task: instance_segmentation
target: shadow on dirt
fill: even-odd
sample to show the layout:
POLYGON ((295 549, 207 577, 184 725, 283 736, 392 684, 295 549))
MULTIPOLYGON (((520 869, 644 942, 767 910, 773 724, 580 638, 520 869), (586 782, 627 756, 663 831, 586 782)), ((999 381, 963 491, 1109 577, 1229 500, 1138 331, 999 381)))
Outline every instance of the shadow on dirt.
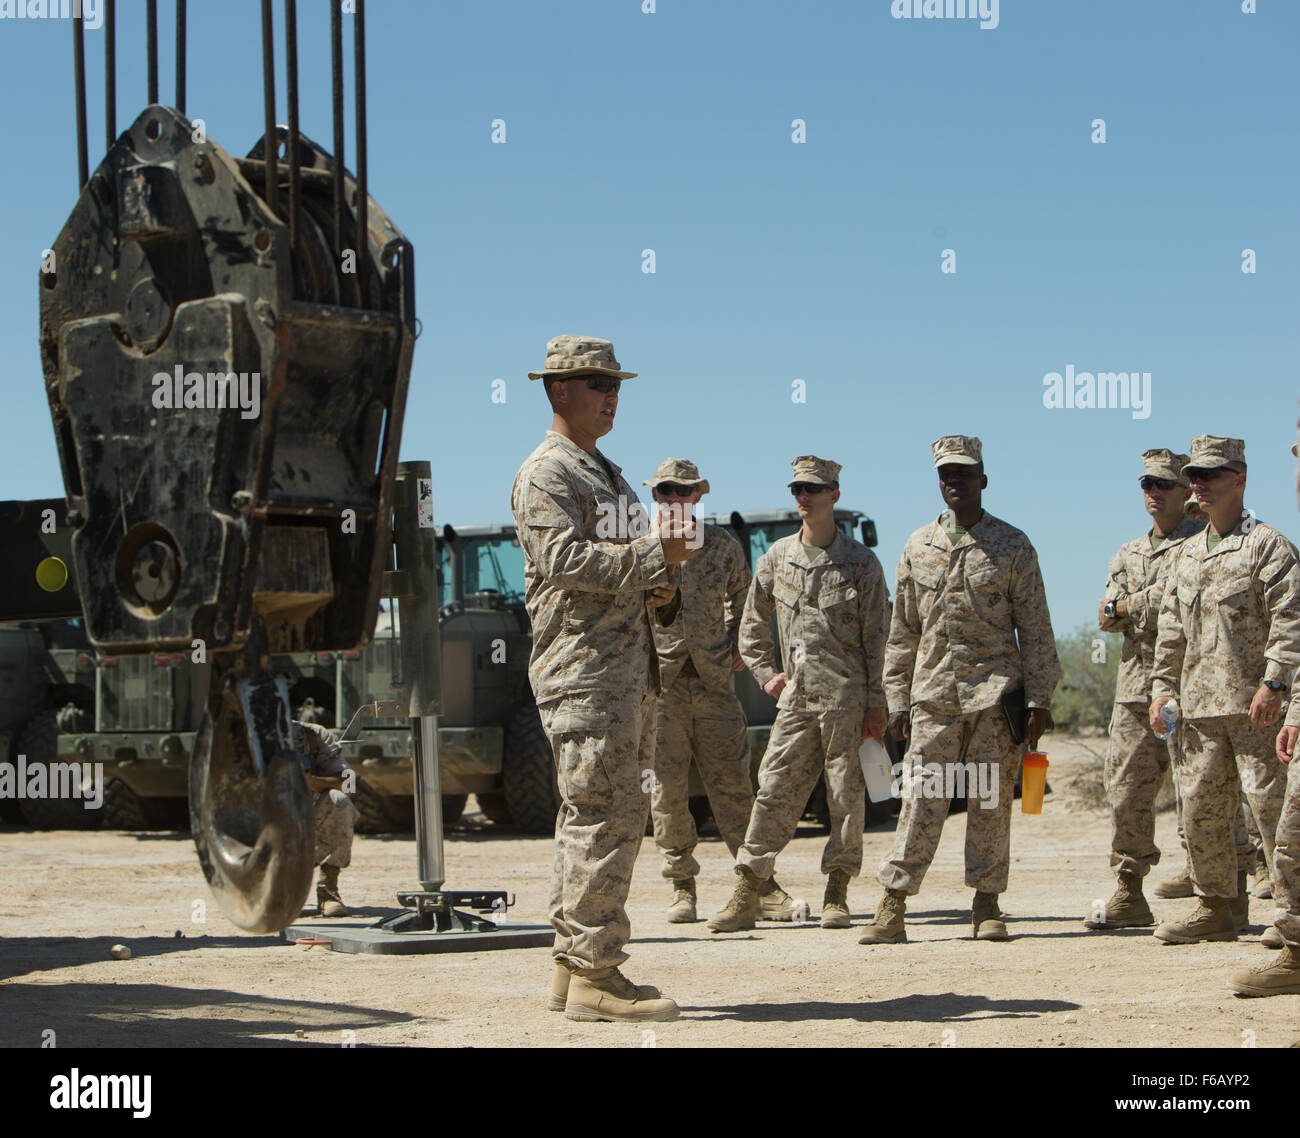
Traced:
POLYGON ((749 1022, 793 1022, 823 1020, 854 1020, 865 1023, 884 1022, 964 1022, 968 1016, 981 1019, 1030 1018, 1047 1013, 1074 1010, 1081 1006, 1068 1001, 1035 999, 992 999, 979 995, 966 995, 949 992, 935 995, 914 995, 881 1001, 864 1000, 850 1003, 803 1002, 683 1007, 683 1018, 708 1020, 715 1019, 749 1022))
POLYGON ((336 1047, 356 1042, 348 1033, 367 1028, 428 1018, 387 1010, 305 1000, 263 997, 217 989, 190 989, 157 984, 8 984, 4 990, 9 1013, 0 1025, 0 1046, 41 1046, 47 1039, 60 1047, 174 1047, 324 1045, 336 1047), (267 1034, 292 1035, 299 1029, 304 1036, 290 1040, 258 1038, 267 1034))

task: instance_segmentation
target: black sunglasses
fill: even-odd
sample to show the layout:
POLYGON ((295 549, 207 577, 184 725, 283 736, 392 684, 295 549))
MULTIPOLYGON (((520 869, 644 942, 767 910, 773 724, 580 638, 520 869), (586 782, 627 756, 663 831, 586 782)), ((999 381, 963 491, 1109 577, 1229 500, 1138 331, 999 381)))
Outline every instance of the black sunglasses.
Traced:
POLYGON ((1143 477, 1140 481, 1140 486, 1143 491, 1148 491, 1154 488, 1164 491, 1168 491, 1172 489, 1177 485, 1176 481, 1151 477, 1143 477))
POLYGON ((656 492, 665 497, 687 497, 693 494, 696 488, 692 486, 686 486, 670 483, 662 483, 654 487, 656 492))
POLYGON ((584 379, 589 389, 605 394, 618 393, 620 389, 622 381, 616 378, 602 375, 589 375, 580 377, 573 377, 577 379, 584 379))
POLYGON ((820 484, 796 483, 790 487, 792 495, 796 497, 803 493, 816 494, 832 489, 829 486, 820 484))
POLYGON ((1184 468, 1184 472, 1191 481, 1210 482, 1226 474, 1237 473, 1225 467, 1216 467, 1214 468, 1184 468))

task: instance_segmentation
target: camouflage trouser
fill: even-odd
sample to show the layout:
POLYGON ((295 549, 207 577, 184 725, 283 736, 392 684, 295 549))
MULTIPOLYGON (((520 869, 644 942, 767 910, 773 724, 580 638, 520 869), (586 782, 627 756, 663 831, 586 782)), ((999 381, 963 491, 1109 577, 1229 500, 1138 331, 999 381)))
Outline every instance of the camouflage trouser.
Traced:
POLYGON ((1260 832, 1264 858, 1272 876, 1274 840, 1284 797, 1284 769, 1273 750, 1278 727, 1254 725, 1246 714, 1186 720, 1183 814, 1193 881, 1198 894, 1211 897, 1236 897, 1238 870, 1249 870, 1252 858, 1244 825, 1234 828, 1234 816, 1240 815, 1240 797, 1244 793, 1260 832))
MULTIPOLYGON (((1232 817, 1232 837, 1239 872, 1256 873, 1261 865, 1265 864, 1260 833, 1244 791, 1240 793, 1239 808, 1232 817)), ((1175 799, 1178 836, 1185 860, 1189 865, 1184 817, 1184 793, 1182 785, 1188 776, 1188 769, 1183 756, 1184 720, 1178 719, 1170 744, 1173 761, 1173 776, 1172 781, 1175 799)))
POLYGON ((1157 738, 1151 728, 1146 704, 1116 702, 1109 728, 1109 744, 1105 768, 1105 785, 1112 818, 1111 866, 1121 873, 1135 873, 1142 877, 1160 861, 1160 851, 1155 844, 1155 799, 1165 772, 1170 766, 1170 744, 1157 738))
POLYGON ((949 713, 923 703, 912 707, 909 747, 904 761, 902 806, 893 846, 877 876, 884 888, 905 890, 909 895, 917 894, 936 851, 950 803, 946 797, 923 794, 926 782, 918 769, 922 764, 944 767, 946 786, 948 766, 967 762, 985 768, 985 784, 998 790, 992 807, 987 809, 971 794, 966 814, 965 883, 980 892, 1002 893, 1008 880, 1011 811, 1017 770, 1026 745, 1013 742, 1000 705, 969 714, 949 713))
POLYGON ((644 835, 654 763, 655 696, 603 691, 564 696, 538 705, 556 763, 561 804, 557 817, 550 920, 556 931, 553 955, 573 969, 588 970, 620 965, 629 958, 622 948, 630 937, 630 923, 624 908, 637 855, 644 835))
POLYGON ((346 867, 350 864, 355 822, 359 814, 348 795, 339 789, 317 792, 314 799, 315 820, 315 865, 329 864, 341 868, 346 867))
POLYGON ((1289 945, 1300 949, 1300 759, 1294 759, 1288 764, 1284 802, 1276 832, 1276 843, 1274 849, 1274 886, 1277 909, 1275 925, 1289 945))
POLYGON ((656 779, 651 804, 656 843, 664 856, 663 876, 673 881, 696 877, 700 867, 693 854, 699 838, 689 806, 688 787, 690 760, 694 757, 720 832, 733 858, 745 836, 754 796, 750 776, 750 756, 745 715, 732 689, 721 692, 708 688, 697 675, 679 675, 668 694, 658 701, 655 765, 656 779))
POLYGON ((744 840, 735 860, 765 880, 772 876, 776 857, 793 836, 818 777, 824 769, 831 828, 820 865, 824 875, 837 868, 855 877, 861 869, 863 828, 865 819, 865 783, 858 757, 865 713, 865 708, 815 711, 779 709, 759 771, 759 786, 744 840))

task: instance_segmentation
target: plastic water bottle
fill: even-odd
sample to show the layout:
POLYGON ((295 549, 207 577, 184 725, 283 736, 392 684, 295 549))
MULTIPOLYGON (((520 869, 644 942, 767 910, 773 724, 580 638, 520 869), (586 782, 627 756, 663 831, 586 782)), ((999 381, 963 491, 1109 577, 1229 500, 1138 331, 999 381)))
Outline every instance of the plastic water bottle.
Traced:
POLYGON ((1157 737, 1167 740, 1180 715, 1180 709, 1176 700, 1171 700, 1160 708, 1159 716, 1165 726, 1163 731, 1157 731, 1157 737))
POLYGON ((867 792, 871 803, 881 803, 890 799, 892 785, 890 761, 887 752, 881 743, 873 737, 869 737, 862 741, 859 752, 859 759, 865 779, 867 792))

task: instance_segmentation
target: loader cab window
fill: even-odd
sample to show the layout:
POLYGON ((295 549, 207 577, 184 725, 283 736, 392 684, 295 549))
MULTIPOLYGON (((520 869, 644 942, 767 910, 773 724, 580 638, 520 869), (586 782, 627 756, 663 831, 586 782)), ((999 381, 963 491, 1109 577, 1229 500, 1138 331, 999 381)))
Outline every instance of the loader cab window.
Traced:
POLYGON ((446 542, 440 539, 436 543, 436 584, 437 606, 439 610, 451 602, 451 569, 449 548, 446 542))
POLYGON ((496 593, 504 605, 521 604, 524 598, 524 556, 521 546, 513 536, 504 535, 497 538, 475 540, 466 544, 463 555, 464 595, 487 593, 496 593))

